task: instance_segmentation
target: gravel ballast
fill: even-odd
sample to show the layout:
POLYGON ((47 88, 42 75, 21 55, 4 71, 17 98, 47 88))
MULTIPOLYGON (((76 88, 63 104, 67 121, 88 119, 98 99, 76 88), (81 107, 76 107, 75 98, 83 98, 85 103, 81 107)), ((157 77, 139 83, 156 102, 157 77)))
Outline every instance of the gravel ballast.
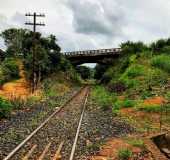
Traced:
MULTIPOLYGON (((50 159, 53 157, 61 142, 64 142, 61 152, 62 160, 68 160, 70 155, 76 132, 82 109, 83 104, 85 97, 88 88, 85 88, 57 114, 34 136, 25 145, 15 156, 10 159, 17 160, 23 158, 26 153, 33 147, 31 146, 37 145, 37 147, 34 151, 29 159, 37 159, 41 154, 46 146, 50 143, 49 151, 46 153, 44 158, 45 160, 50 159)), ((116 137, 120 137, 128 134, 134 132, 134 129, 120 118, 113 114, 111 110, 103 111, 95 102, 89 95, 88 101, 86 105, 86 109, 83 118, 75 154, 74 160, 85 160, 90 155, 95 155, 99 150, 101 145, 110 138, 116 137)), ((0 139, 1 144, 0 145, 1 155, 0 159, 8 153, 24 138, 34 129, 29 127, 31 116, 28 118, 23 116, 29 116, 26 114, 15 120, 16 116, 14 119, 16 123, 14 123, 13 130, 16 134, 8 140, 7 135, 8 134, 4 134, 2 139, 0 139), (24 121, 24 123, 21 122, 24 121)), ((6 130, 5 128, 2 132, 6 133, 5 130, 9 132, 8 126, 6 130)), ((47 116, 46 114, 41 120, 46 118, 47 116)), ((48 112, 52 114, 52 111, 48 112)), ((36 111, 39 112, 39 110, 36 111)))
POLYGON ((55 153, 58 148, 59 144, 63 141, 64 141, 64 145, 62 150, 63 160, 68 160, 71 150, 71 146, 72 146, 77 127, 80 116, 82 109, 82 105, 84 101, 85 95, 87 91, 85 87, 75 98, 62 108, 60 112, 55 115, 43 128, 26 143, 11 159, 13 160, 17 160, 23 158, 26 153, 31 149, 33 145, 37 145, 37 147, 34 152, 29 159, 37 159, 41 154, 45 148, 50 142, 51 144, 49 151, 45 156, 44 159, 50 159, 50 157, 54 156, 55 153))
POLYGON ((95 155, 99 150, 101 145, 110 138, 121 137, 131 133, 135 130, 128 124, 119 117, 113 114, 111 109, 105 111, 101 109, 101 107, 96 104, 94 100, 93 101, 91 97, 89 97, 84 116, 79 136, 78 143, 77 145, 74 159, 77 160, 86 160, 89 155, 95 155))
MULTIPOLYGON (((51 107, 50 103, 49 105, 49 101, 47 98, 47 100, 37 103, 39 104, 34 104, 31 108, 27 108, 30 110, 24 110, 16 111, 16 113, 11 115, 9 119, 4 120, 0 122, 0 160, 2 159, 14 148, 27 136, 36 128, 40 125, 40 123, 44 121, 55 109, 55 107, 51 107)), ((77 92, 79 88, 72 88, 71 90, 62 96, 56 97, 52 97, 50 101, 55 102, 56 106, 57 107, 58 107, 63 104, 69 99, 77 92)))

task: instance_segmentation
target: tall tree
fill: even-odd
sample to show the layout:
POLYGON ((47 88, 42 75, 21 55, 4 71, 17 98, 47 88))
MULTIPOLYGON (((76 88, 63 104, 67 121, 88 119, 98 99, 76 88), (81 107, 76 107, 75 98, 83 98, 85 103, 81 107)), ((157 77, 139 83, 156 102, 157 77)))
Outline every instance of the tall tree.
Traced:
POLYGON ((39 32, 34 33, 31 31, 25 29, 21 29, 11 28, 12 29, 8 29, 3 32, 2 32, 1 36, 4 40, 7 47, 7 56, 18 57, 23 57, 26 69, 28 70, 27 75, 30 80, 33 74, 33 54, 34 52, 34 57, 36 62, 34 66, 36 76, 36 80, 34 80, 38 83, 43 77, 45 74, 46 76, 50 73, 54 72, 59 64, 60 64, 61 58, 60 50, 61 50, 58 44, 57 45, 57 40, 55 36, 51 35, 47 37, 43 37, 39 32))
POLYGON ((23 53, 23 43, 25 39, 25 36, 29 31, 25 29, 21 29, 11 28, 12 29, 8 29, 2 32, 1 35, 1 36, 4 40, 7 47, 7 52, 6 50, 7 56, 15 56, 22 55, 23 53))

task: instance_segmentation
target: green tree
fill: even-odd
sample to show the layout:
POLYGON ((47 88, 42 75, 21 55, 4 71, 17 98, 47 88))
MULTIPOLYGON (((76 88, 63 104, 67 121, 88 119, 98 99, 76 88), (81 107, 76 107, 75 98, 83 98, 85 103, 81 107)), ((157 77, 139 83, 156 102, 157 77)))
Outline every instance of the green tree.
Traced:
POLYGON ((120 46, 123 50, 124 53, 133 54, 139 53, 144 51, 145 50, 149 49, 148 48, 144 43, 139 41, 140 42, 134 42, 128 41, 126 42, 121 44, 120 46))
POLYGON ((97 64, 95 68, 94 78, 97 79, 101 79, 103 75, 108 68, 108 66, 106 65, 97 64))
POLYGON ((90 79, 92 75, 91 76, 92 73, 90 68, 85 66, 77 66, 76 69, 79 74, 80 74, 83 79, 90 79))
POLYGON ((2 32, 0 36, 3 38, 7 47, 7 51, 6 52, 7 56, 15 56, 22 55, 23 53, 23 43, 25 39, 25 35, 28 34, 29 31, 25 29, 21 29, 11 28, 12 29, 8 29, 2 32))

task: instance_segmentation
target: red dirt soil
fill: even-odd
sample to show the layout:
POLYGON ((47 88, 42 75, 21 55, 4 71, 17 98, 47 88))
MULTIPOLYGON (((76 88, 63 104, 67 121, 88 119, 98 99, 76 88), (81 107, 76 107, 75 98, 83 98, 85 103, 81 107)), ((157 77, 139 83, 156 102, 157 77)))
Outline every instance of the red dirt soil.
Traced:
POLYGON ((30 90, 28 82, 26 80, 23 68, 23 64, 21 62, 17 62, 19 63, 20 74, 19 72, 20 78, 20 79, 10 82, 6 83, 3 85, 1 90, 0 91, 0 96, 2 96, 8 99, 10 99, 19 98, 24 99, 30 95, 30 90))
MULTIPOLYGON (((96 156, 92 156, 88 159, 93 160, 109 160, 107 159, 114 160, 118 160, 117 155, 118 155, 118 151, 123 148, 127 148, 131 150, 133 153, 134 154, 138 154, 143 151, 140 148, 136 147, 133 146, 125 142, 123 139, 119 138, 115 138, 108 141, 105 145, 101 147, 101 149, 97 155, 96 156)), ((145 119, 147 118, 154 121, 154 123, 158 124, 159 122, 159 114, 155 113, 152 113, 152 114, 141 111, 136 111, 135 109, 131 108, 124 108, 120 111, 122 115, 126 115, 134 118, 137 120, 145 119)), ((167 102, 166 101, 163 97, 154 97, 143 101, 144 106, 145 105, 160 105, 167 102)), ((153 159, 151 154, 146 154, 143 158, 142 156, 142 160, 151 160, 153 159)), ((124 97, 122 96, 119 97, 120 100, 124 100, 124 97)), ((131 160, 133 160, 133 158, 128 159, 131 160)))
POLYGON ((148 99, 144 100, 144 104, 147 105, 160 105, 164 103, 166 103, 166 102, 165 98, 161 97, 155 97, 148 99))
MULTIPOLYGON (((99 152, 96 156, 93 156, 89 157, 89 160, 109 160, 107 159, 112 160, 118 160, 118 153, 120 149, 124 149, 127 148, 131 150, 133 154, 140 154, 142 151, 143 150, 138 147, 135 147, 127 143, 122 139, 118 138, 113 138, 115 139, 110 139, 106 144, 102 146, 100 151, 99 152)), ((145 155, 142 160, 152 160, 151 156, 149 155, 145 155)), ((133 158, 132 158, 128 160, 133 160, 133 158)))

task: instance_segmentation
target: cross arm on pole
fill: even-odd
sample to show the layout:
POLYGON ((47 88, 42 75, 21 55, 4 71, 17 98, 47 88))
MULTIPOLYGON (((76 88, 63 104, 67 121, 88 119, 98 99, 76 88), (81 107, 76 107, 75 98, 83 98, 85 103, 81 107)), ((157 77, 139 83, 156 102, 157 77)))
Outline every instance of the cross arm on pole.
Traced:
POLYGON ((32 16, 41 17, 45 17, 45 14, 39 14, 33 13, 35 14, 27 13, 26 12, 25 16, 34 17, 32 16))
POLYGON ((37 23, 35 24, 30 22, 26 22, 25 25, 29 25, 34 26, 32 25, 41 26, 45 26, 45 24, 43 23, 37 23))

